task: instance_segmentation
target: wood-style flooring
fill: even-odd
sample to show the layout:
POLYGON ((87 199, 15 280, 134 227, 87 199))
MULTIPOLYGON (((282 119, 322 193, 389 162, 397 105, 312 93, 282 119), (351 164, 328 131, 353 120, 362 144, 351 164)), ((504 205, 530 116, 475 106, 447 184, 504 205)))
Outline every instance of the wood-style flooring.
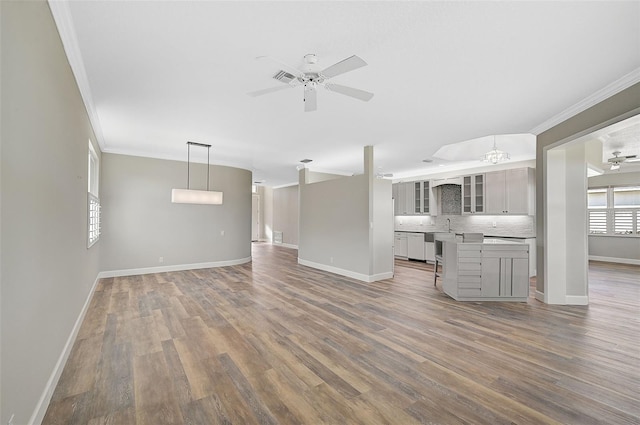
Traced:
POLYGON ((527 303, 463 303, 454 301, 433 286, 432 265, 396 260, 396 278, 369 284, 298 265, 296 250, 257 243, 253 249, 253 262, 239 266, 106 279, 100 281, 43 423, 104 425, 127 424, 531 424, 640 424, 640 267, 595 263, 590 264, 590 306, 549 306, 530 298, 527 303))

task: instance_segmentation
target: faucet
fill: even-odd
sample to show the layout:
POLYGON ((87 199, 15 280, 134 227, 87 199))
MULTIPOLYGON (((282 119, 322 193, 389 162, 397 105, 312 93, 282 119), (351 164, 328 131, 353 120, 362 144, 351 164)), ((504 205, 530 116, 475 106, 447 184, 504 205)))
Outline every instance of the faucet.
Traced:
POLYGON ((448 231, 450 234, 451 230, 451 222, 449 218, 446 219, 448 226, 448 231))

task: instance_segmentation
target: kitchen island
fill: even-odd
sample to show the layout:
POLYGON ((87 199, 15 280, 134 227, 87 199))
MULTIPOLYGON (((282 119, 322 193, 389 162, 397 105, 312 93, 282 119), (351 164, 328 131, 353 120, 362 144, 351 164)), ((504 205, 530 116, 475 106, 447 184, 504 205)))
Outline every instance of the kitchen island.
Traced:
POLYGON ((497 239, 485 239, 483 243, 464 243, 457 241, 443 241, 443 289, 446 294, 459 301, 507 301, 526 302, 529 294, 529 244, 515 243, 497 239))

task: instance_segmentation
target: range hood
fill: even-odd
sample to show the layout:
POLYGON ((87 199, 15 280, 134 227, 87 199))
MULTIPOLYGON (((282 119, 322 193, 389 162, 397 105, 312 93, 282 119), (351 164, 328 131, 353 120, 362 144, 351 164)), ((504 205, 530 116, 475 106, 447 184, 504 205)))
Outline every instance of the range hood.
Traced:
POLYGON ((462 186, 462 177, 453 177, 455 178, 450 178, 432 179, 430 182, 431 187, 436 187, 447 184, 450 184, 462 186))

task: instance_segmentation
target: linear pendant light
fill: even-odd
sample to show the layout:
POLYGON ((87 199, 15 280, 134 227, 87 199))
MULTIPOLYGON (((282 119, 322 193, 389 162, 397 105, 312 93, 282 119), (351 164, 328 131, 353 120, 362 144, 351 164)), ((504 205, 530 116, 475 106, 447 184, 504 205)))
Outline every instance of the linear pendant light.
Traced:
POLYGON ((172 203, 202 204, 213 205, 221 205, 223 202, 223 192, 215 191, 209 191, 209 154, 211 145, 194 142, 187 142, 188 148, 188 164, 187 189, 172 189, 172 194, 171 199, 172 203), (192 145, 207 148, 207 190, 190 190, 190 149, 192 145))

